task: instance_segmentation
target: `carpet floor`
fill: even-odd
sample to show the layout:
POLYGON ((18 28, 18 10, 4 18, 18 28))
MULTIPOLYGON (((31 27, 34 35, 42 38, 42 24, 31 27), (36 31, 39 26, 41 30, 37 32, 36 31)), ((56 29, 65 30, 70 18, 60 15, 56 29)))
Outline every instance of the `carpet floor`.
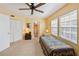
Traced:
POLYGON ((0 51, 0 56, 44 56, 43 52, 39 43, 38 39, 34 39, 30 40, 20 40, 16 42, 12 43, 10 47, 1 52, 0 51))

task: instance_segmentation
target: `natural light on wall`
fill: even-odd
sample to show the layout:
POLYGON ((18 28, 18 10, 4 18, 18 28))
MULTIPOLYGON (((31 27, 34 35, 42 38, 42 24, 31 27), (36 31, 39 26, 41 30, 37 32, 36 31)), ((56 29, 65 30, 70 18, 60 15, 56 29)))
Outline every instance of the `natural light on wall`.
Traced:
POLYGON ((57 36, 57 32, 58 24, 58 19, 56 18, 52 20, 51 23, 51 32, 52 34, 57 36))
POLYGON ((60 25, 60 31, 59 32, 61 37, 67 40, 77 44, 77 10, 74 10, 70 12, 59 17, 59 22, 60 20, 59 25, 60 23, 59 27, 60 25))

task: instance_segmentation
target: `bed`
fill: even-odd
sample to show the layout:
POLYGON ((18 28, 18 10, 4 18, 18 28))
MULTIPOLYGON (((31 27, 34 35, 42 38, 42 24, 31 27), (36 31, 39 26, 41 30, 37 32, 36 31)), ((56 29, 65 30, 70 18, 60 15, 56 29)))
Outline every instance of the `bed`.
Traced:
POLYGON ((44 53, 44 55, 49 56, 75 56, 75 53, 73 48, 66 44, 56 39, 55 37, 51 36, 41 36, 39 42, 41 46, 44 53))

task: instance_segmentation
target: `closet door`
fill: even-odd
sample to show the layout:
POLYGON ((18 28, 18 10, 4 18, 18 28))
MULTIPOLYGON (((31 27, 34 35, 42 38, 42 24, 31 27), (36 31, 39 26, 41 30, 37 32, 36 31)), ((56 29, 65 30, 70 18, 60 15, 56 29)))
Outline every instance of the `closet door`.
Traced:
POLYGON ((8 16, 0 14, 0 51, 2 51, 10 46, 10 21, 8 16))
POLYGON ((22 33, 23 25, 22 21, 18 20, 11 20, 10 29, 11 33, 11 37, 10 42, 14 42, 19 40, 22 39, 22 33))
POLYGON ((21 20, 17 20, 14 25, 14 41, 17 41, 22 39, 22 33, 23 25, 21 20))

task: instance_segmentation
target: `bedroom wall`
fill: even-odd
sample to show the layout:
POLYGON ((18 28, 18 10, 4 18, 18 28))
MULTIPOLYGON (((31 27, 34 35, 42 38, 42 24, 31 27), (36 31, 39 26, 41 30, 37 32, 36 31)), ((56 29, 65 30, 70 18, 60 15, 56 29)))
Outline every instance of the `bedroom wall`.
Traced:
POLYGON ((0 13, 0 52, 6 49, 6 48, 10 47, 10 40, 9 42, 10 38, 10 20, 9 16, 5 15, 4 15, 0 13))
MULTIPOLYGON (((79 20, 79 4, 76 3, 72 4, 67 4, 63 7, 57 11, 56 12, 45 19, 45 25, 47 26, 44 28, 49 30, 48 34, 50 35, 51 33, 51 26, 50 28, 51 24, 51 20, 55 18, 56 17, 58 17, 67 13, 73 10, 77 9, 78 13, 78 16, 77 19, 78 17, 77 21, 77 25, 79 25, 79 22, 78 24, 79 20)), ((79 26, 77 28, 77 38, 78 38, 77 41, 78 43, 76 44, 72 43, 72 42, 65 40, 62 39, 62 38, 54 36, 57 38, 61 41, 71 46, 76 50, 74 51, 78 54, 76 55, 79 55, 79 38, 78 34, 79 36, 79 26)))

